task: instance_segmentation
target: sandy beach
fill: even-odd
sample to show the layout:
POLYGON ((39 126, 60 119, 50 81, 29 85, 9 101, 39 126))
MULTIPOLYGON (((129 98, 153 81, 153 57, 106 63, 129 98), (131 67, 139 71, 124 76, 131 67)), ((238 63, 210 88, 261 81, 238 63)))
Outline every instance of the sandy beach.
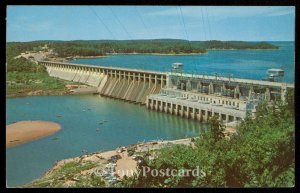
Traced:
POLYGON ((53 122, 43 121, 19 121, 19 122, 11 124, 6 126, 6 148, 14 147, 14 146, 22 144, 51 135, 55 133, 61 129, 61 126, 58 124, 53 122))

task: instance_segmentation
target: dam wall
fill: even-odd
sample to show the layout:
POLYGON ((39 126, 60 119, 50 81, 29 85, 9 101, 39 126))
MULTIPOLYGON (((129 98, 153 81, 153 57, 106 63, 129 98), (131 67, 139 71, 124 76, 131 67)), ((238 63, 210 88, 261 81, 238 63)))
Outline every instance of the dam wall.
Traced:
POLYGON ((89 65, 75 64, 58 62, 42 61, 37 61, 46 67, 47 71, 50 76, 59 78, 65 80, 82 83, 90 86, 97 87, 97 90, 101 95, 113 98, 125 100, 131 102, 146 104, 147 96, 151 94, 155 94, 159 93, 162 88, 167 84, 166 79, 166 73, 157 72, 153 71, 147 71, 131 69, 119 68, 108 67, 89 65))
POLYGON ((202 93, 191 93, 183 91, 175 91, 171 89, 164 89, 158 94, 149 95, 146 105, 147 108, 153 110, 175 115, 195 120, 202 122, 206 122, 213 116, 217 116, 219 120, 227 123, 234 121, 239 121, 243 119, 247 116, 247 113, 252 114, 253 105, 258 103, 249 104, 247 101, 231 98, 224 98, 217 96, 201 94, 202 93))
POLYGON ((38 62, 45 66, 50 76, 56 77, 62 79, 85 84, 95 87, 100 95, 146 105, 148 109, 154 110, 204 122, 206 122, 213 116, 217 116, 220 121, 227 123, 244 119, 248 114, 255 117, 257 105, 265 101, 272 105, 274 101, 279 99, 286 101, 288 91, 294 90, 294 85, 285 83, 264 81, 258 80, 242 79, 192 74, 176 73, 172 72, 164 73, 160 72, 121 68, 76 64, 55 62, 43 61, 38 62))

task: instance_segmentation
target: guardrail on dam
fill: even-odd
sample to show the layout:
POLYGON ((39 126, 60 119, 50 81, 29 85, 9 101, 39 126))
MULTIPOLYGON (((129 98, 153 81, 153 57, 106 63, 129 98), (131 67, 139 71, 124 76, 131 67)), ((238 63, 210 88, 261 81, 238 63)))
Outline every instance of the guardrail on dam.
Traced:
POLYGON ((168 73, 121 68, 106 67, 100 66, 76 64, 45 61, 37 61, 46 67, 50 76, 57 77, 66 80, 83 83, 98 88, 98 92, 102 95, 125 100, 142 104, 146 104, 147 108, 196 120, 206 122, 213 116, 218 116, 220 120, 226 123, 243 119, 249 114, 255 116, 256 108, 261 102, 266 101, 271 102, 277 99, 286 100, 288 90, 294 89, 294 85, 285 83, 255 80, 231 78, 201 75, 197 75, 178 73, 168 73))
POLYGON ((49 75, 55 77, 66 80, 83 83, 98 88, 97 91, 102 95, 110 97, 115 98, 121 99, 133 102, 144 104, 146 103, 146 97, 151 94, 159 93, 159 92, 166 84, 166 73, 157 72, 153 71, 146 71, 131 69, 108 67, 89 65, 75 64, 58 62, 46 61, 39 61, 37 62, 45 66, 49 75))

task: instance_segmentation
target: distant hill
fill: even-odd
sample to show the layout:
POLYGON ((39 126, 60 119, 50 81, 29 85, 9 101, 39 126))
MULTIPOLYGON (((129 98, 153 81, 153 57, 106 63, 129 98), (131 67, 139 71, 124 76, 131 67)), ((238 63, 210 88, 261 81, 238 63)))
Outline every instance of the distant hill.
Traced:
POLYGON ((234 41, 221 41, 214 40, 210 41, 201 42, 203 43, 205 48, 208 49, 278 49, 278 46, 265 42, 252 42, 234 41))
POLYGON ((47 40, 27 42, 7 42, 7 49, 8 55, 17 55, 22 52, 34 50, 47 44, 49 48, 54 50, 58 55, 60 57, 85 56, 98 56, 105 55, 108 53, 149 53, 172 54, 177 54, 206 53, 208 49, 278 49, 278 46, 265 42, 256 42, 234 41, 220 41, 216 40, 206 41, 190 41, 178 39, 155 39, 151 40, 83 40, 65 41, 47 40))

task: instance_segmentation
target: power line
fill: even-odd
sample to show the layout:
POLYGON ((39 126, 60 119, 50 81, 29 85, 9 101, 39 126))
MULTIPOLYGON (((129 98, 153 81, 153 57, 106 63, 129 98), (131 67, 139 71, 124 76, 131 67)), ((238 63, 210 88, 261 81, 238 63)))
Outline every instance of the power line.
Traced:
MULTIPOLYGON (((211 28, 209 18, 208 12, 206 7, 205 10, 207 19, 208 27, 210 37, 211 37, 212 33, 211 32, 211 28)), ((209 39, 213 40, 212 39, 212 38, 209 39)))
POLYGON ((123 25, 120 21, 119 19, 115 14, 113 10, 109 7, 109 8, 113 15, 121 26, 125 32, 126 32, 130 39, 132 39, 131 35, 130 34, 123 25))
POLYGON ((201 8, 201 14, 202 18, 201 16, 202 20, 203 27, 204 37, 204 41, 206 41, 206 32, 205 28, 204 19, 202 7, 201 8))
MULTIPOLYGON (((177 16, 180 23, 180 25, 184 30, 184 25, 182 21, 181 14, 179 10, 179 6, 177 7, 176 8, 177 12, 177 16)), ((184 39, 188 38, 187 37, 185 32, 185 37, 182 38, 184 39)))
MULTIPOLYGON (((203 27, 204 35, 204 40, 205 38, 204 43, 205 45, 205 41, 208 41, 208 37, 206 28, 207 22, 206 20, 206 25, 205 24, 204 20, 205 20, 204 16, 205 17, 203 13, 204 11, 203 12, 203 7, 201 7, 201 15, 203 27)), ((209 64, 211 62, 210 57, 209 53, 208 55, 207 53, 207 57, 209 64)), ((206 18, 207 21, 208 18, 206 18)), ((205 15, 207 16, 207 14, 205 15)))
MULTIPOLYGON (((191 41, 190 43, 189 39, 186 27, 184 18, 182 12, 180 5, 179 7, 180 13, 182 22, 184 29, 187 40, 190 47, 191 51, 193 51, 192 48, 191 41)), ((192 61, 194 65, 194 69, 193 73, 194 73, 196 69, 196 65, 194 60, 192 60, 192 61)), ((178 11, 177 12, 178 14, 178 11)))
MULTIPOLYGON (((143 19, 142 18, 142 17, 136 6, 134 7, 136 12, 137 12, 137 14, 141 21, 145 29, 146 33, 148 33, 148 29, 143 19)), ((142 57, 141 61, 142 59, 144 62, 149 60, 145 59, 147 58, 142 57)), ((144 69, 143 66, 142 69, 144 69)))
MULTIPOLYGON (((129 37, 129 38, 133 40, 132 36, 130 34, 126 29, 124 25, 123 25, 117 16, 114 12, 112 8, 110 6, 109 8, 110 10, 117 21, 129 37)), ((144 67, 143 66, 139 66, 136 68, 144 69, 144 67)), ((141 60, 145 60, 143 57, 141 60)), ((143 22, 143 21, 141 18, 142 22, 143 22)), ((144 22, 143 24, 145 25, 144 22)))
POLYGON ((113 39, 117 40, 116 39, 113 33, 112 32, 103 21, 99 15, 98 17, 98 14, 91 8, 93 7, 88 6, 89 8, 95 15, 98 19, 103 25, 106 29, 111 35, 113 38, 113 39))
MULTIPOLYGON (((205 8, 207 21, 208 25, 209 34, 210 38, 211 41, 212 39, 211 27, 210 24, 209 17, 208 13, 207 8, 205 8)), ((211 62, 212 60, 212 64, 214 64, 214 58, 213 56, 211 62)))
MULTIPOLYGON (((137 14, 141 21, 144 27, 146 32, 149 33, 149 30, 144 21, 142 18, 142 17, 136 6, 135 5, 135 9, 137 13, 137 14)), ((154 38, 152 34, 153 33, 150 33, 153 40, 153 38, 154 38)))
POLYGON ((179 9, 180 11, 181 17, 184 27, 186 37, 189 42, 188 35, 186 29, 185 23, 182 13, 181 7, 179 5, 179 9))

